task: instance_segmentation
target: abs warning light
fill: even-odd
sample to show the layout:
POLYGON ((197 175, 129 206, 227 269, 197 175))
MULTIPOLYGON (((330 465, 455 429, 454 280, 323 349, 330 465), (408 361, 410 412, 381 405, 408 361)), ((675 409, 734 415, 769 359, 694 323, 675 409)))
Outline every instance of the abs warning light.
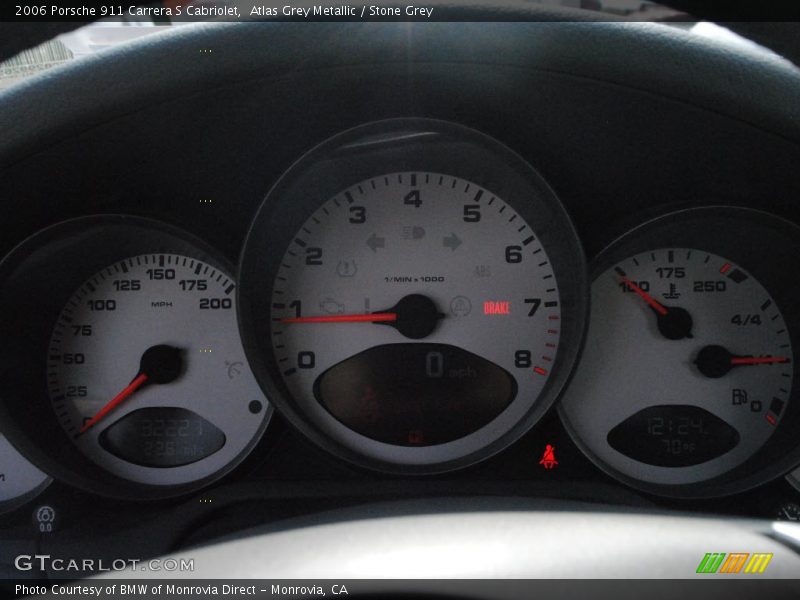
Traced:
POLYGON ((510 301, 485 301, 484 304, 484 315, 510 315, 510 301))
POLYGON ((546 470, 552 470, 559 464, 555 457, 555 449, 553 445, 547 444, 542 456, 539 462, 546 470))

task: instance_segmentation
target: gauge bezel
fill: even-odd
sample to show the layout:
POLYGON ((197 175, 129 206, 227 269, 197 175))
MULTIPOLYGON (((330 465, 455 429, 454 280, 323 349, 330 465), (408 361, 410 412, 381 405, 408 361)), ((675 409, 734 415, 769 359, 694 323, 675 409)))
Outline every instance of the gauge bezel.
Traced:
POLYGON ((232 274, 235 270, 215 249, 197 237, 177 227, 145 217, 111 214, 78 217, 55 224, 35 233, 16 246, 0 263, 0 311, 16 316, 0 325, 0 336, 7 342, 0 350, 0 367, 5 385, 0 410, 0 418, 7 436, 14 446, 37 467, 54 478, 76 487, 105 496, 129 500, 155 500, 184 495, 207 486, 228 474, 246 458, 261 441, 274 411, 271 401, 266 402, 264 419, 257 433, 236 458, 217 471, 195 481, 174 485, 159 485, 139 483, 122 478, 103 469, 82 453, 68 437, 53 412, 46 384, 46 360, 48 343, 55 323, 65 304, 80 285, 103 268, 129 257, 149 253, 177 253, 200 260, 223 272, 232 274))
MULTIPOLYGON (((792 295, 792 281, 780 276, 778 267, 795 262, 800 256, 800 227, 782 218, 763 211, 748 208, 719 205, 709 205, 666 213, 644 222, 611 241, 590 263, 590 281, 594 281, 614 265, 639 254, 664 248, 690 248, 724 257, 753 275, 770 294, 782 313, 793 349, 800 349, 800 307, 792 295)), ((584 441, 570 422, 562 402, 558 407, 559 416, 571 438, 589 459, 605 473, 633 488, 660 496, 688 499, 712 498, 744 492, 785 474, 800 462, 800 441, 796 433, 800 428, 800 384, 794 375, 787 407, 776 430, 762 447, 741 464, 727 472, 707 480, 686 484, 659 484, 641 481, 619 471, 598 457, 584 441)))
POLYGON ((259 208, 245 242, 240 265, 239 323, 245 350, 255 376, 278 410, 303 434, 324 449, 356 465, 383 472, 399 474, 434 474, 461 468, 490 457, 518 439, 548 411, 564 387, 583 343, 588 309, 588 291, 584 253, 570 217, 548 184, 525 160, 498 141, 472 129, 454 123, 423 118, 401 118, 369 123, 346 131, 328 139, 301 157, 274 185, 259 208), (409 460, 409 447, 397 446, 380 454, 392 454, 390 459, 380 458, 371 452, 371 444, 390 446, 360 435, 360 447, 334 440, 316 423, 310 421, 289 393, 275 359, 271 342, 271 310, 273 285, 278 266, 292 239, 310 216, 327 200, 357 183, 379 175, 407 172, 436 172, 471 181, 501 198, 523 217, 545 247, 554 270, 559 289, 561 313, 560 339, 552 373, 538 398, 515 424, 491 443, 454 458, 437 458, 437 445, 423 447, 431 459, 424 462, 409 460), (536 203, 524 201, 531 196, 541 199, 536 203))

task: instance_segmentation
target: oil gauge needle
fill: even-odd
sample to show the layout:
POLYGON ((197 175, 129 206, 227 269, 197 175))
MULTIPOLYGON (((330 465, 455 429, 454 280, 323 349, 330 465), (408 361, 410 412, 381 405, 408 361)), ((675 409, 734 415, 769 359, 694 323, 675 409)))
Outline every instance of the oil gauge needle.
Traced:
POLYGON ((83 434, 105 418, 112 411, 145 385, 150 383, 161 384, 169 383, 177 379, 182 370, 181 349, 166 345, 157 345, 149 348, 144 352, 140 361, 139 371, 132 381, 119 393, 99 410, 95 415, 85 422, 79 431, 78 435, 83 434))
POLYGON ((689 312, 682 308, 673 306, 667 307, 663 305, 626 276, 618 268, 617 273, 622 283, 645 301, 656 314, 658 330, 664 338, 671 340, 679 340, 693 337, 692 333, 693 321, 689 312))
POLYGON ((628 288, 642 298, 655 312, 661 316, 666 316, 669 312, 667 308, 654 299, 651 295, 646 292, 639 286, 625 276, 621 276, 620 280, 627 285, 628 288))

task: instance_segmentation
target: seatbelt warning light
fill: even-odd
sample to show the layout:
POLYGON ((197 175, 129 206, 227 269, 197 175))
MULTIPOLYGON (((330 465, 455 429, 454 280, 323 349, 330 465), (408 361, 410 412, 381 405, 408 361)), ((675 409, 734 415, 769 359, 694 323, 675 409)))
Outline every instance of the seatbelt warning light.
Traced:
POLYGON ((546 470, 551 470, 555 468, 558 464, 555 455, 555 449, 553 445, 547 444, 543 453, 542 457, 539 462, 546 470))

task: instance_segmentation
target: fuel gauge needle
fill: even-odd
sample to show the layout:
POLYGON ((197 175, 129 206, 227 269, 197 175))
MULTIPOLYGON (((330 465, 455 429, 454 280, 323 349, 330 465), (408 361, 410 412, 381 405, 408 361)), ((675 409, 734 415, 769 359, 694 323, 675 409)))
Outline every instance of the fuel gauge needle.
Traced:
POLYGON ((138 373, 126 387, 107 403, 92 417, 83 424, 78 433, 80 436, 101 421, 116 408, 146 384, 154 383, 159 384, 169 383, 177 379, 182 370, 181 350, 168 345, 156 345, 147 349, 142 356, 138 373))
POLYGON ((709 345, 704 347, 698 352, 695 363, 701 374, 711 378, 718 378, 728 374, 735 367, 780 364, 790 363, 790 359, 786 357, 770 356, 743 356, 735 355, 725 348, 718 345, 709 345))
POLYGON ((778 357, 770 356, 760 357, 745 356, 741 357, 732 357, 730 361, 732 365, 751 365, 774 364, 790 363, 790 359, 785 357, 778 357))

